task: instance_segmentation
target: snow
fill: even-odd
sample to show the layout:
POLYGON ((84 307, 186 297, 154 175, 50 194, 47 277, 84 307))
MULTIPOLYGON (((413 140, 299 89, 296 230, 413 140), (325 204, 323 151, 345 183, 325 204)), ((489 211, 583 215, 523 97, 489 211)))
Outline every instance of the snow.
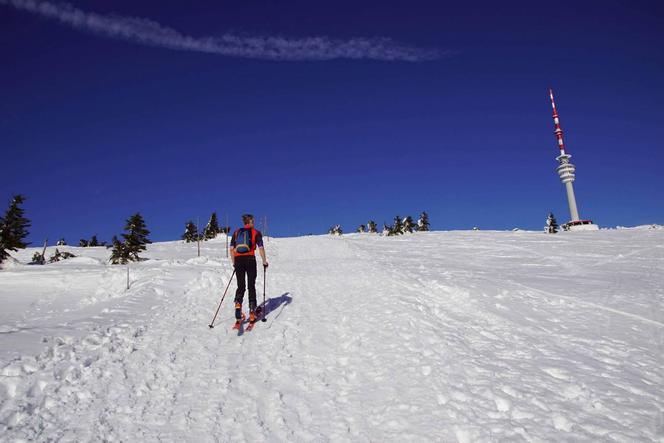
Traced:
POLYGON ((664 226, 656 224, 651 224, 653 225, 642 225, 633 227, 629 227, 617 226, 616 229, 630 229, 637 230, 658 229, 664 229, 664 226))
MULTIPOLYGON (((106 264, 110 252, 104 248, 58 247, 79 257, 43 266, 14 264, 0 273, 0 441, 460 441, 664 441, 664 229, 623 229, 554 234, 488 231, 420 232, 407 236, 352 235, 272 239, 265 244, 270 262, 267 284, 268 321, 239 337, 232 329, 232 294, 226 298, 214 330, 207 327, 232 271, 224 252, 224 237, 201 243, 201 257, 196 257, 196 245, 179 242, 155 243, 143 255, 150 260, 129 265, 130 287, 126 290, 126 267, 106 264)), ((24 264, 38 247, 14 255, 24 264)), ((257 285, 262 291, 262 272, 257 285)))

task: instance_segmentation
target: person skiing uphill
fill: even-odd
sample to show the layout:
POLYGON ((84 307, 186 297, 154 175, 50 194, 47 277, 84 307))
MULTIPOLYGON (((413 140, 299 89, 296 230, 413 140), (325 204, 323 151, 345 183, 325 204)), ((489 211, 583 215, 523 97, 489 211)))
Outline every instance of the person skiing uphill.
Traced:
POLYGON ((243 321, 244 317, 242 310, 242 305, 245 291, 248 285, 249 301, 249 321, 252 326, 256 319, 256 310, 257 306, 255 285, 257 274, 257 262, 255 256, 255 251, 257 247, 262 260, 264 269, 268 268, 268 263, 265 251, 261 232, 254 228, 254 217, 250 214, 245 214, 242 217, 244 227, 239 229, 234 232, 230 243, 230 254, 237 277, 237 289, 235 299, 235 311, 236 325, 239 325, 243 321))

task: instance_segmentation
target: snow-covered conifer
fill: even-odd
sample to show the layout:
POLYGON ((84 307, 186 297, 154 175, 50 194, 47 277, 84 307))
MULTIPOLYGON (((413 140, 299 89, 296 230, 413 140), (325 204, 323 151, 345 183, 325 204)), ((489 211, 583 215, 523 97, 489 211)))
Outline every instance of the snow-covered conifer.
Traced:
POLYGON ((337 224, 330 228, 329 233, 329 234, 339 236, 343 234, 343 232, 342 228, 340 224, 337 224))
POLYGON ((363 224, 362 224, 358 227, 357 231, 358 233, 362 233, 366 232, 366 226, 363 224))
POLYGON ((125 243, 120 241, 116 236, 112 236, 112 250, 110 260, 112 264, 125 264, 129 261, 125 243))
POLYGON ((29 234, 27 228, 30 227, 30 221, 24 215, 24 209, 20 207, 25 202, 25 197, 19 194, 13 197, 8 208, 3 217, 0 217, 0 265, 9 255, 9 251, 15 251, 26 248, 29 243, 24 242, 25 237, 29 234))
POLYGON ((33 255, 32 259, 30 263, 30 264, 35 265, 44 265, 45 263, 45 259, 43 255, 40 252, 36 251, 33 255))
POLYGON ((75 257, 75 255, 69 252, 61 252, 56 248, 54 255, 49 259, 49 263, 53 263, 70 258, 75 257))
POLYGON ((398 214, 394 219, 394 225, 392 226, 391 235, 400 235, 404 233, 403 228, 403 223, 401 218, 398 214))
POLYGON ((185 226, 185 230, 182 236, 183 240, 188 243, 197 241, 198 237, 198 230, 196 225, 191 220, 187 222, 185 226))
POLYGON ((139 261, 139 252, 146 250, 146 245, 152 242, 147 237, 151 232, 147 229, 143 218, 140 213, 136 213, 129 218, 125 227, 126 232, 122 234, 126 250, 127 258, 130 261, 139 261))
POLYGON ((413 220, 411 216, 408 216, 403 219, 402 226, 402 232, 405 233, 412 233, 414 229, 414 224, 413 220))
POLYGON ((545 232, 550 233, 557 233, 559 230, 559 226, 555 217, 553 213, 550 212, 547 217, 546 223, 545 232))
POLYGON ((219 226, 217 217, 216 212, 213 212, 204 230, 203 234, 205 239, 212 239, 216 237, 220 232, 222 232, 219 226))
POLYGON ((423 211, 420 215, 420 217, 417 222, 417 231, 429 231, 429 219, 428 215, 426 211, 423 211))
POLYGON ((57 241, 56 246, 66 246, 67 244, 64 238, 61 238, 57 241))
POLYGON ((377 225, 374 220, 370 220, 367 225, 368 231, 370 233, 377 233, 377 225))

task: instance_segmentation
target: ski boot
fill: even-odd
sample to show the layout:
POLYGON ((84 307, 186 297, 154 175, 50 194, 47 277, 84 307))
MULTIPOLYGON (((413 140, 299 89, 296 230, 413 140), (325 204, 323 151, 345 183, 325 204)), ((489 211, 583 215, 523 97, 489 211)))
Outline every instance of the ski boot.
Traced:
POLYGON ((249 314, 249 323, 247 327, 247 332, 251 331, 253 328, 256 322, 256 316, 255 311, 251 310, 249 314))
POLYGON ((235 316, 236 320, 233 329, 237 329, 239 330, 241 325, 244 321, 245 320, 245 316, 243 312, 242 311, 242 306, 241 304, 236 302, 235 305, 235 316))

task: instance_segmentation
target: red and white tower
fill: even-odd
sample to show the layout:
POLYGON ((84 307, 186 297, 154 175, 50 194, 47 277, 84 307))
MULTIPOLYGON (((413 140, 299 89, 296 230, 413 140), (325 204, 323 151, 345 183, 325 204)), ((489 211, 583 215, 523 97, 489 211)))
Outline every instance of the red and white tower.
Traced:
POLYGON ((554 128, 554 133, 556 137, 560 153, 556 159, 559 163, 557 171, 561 181, 565 186, 570 213, 571 221, 563 225, 564 230, 596 230, 600 228, 590 220, 580 220, 574 192, 573 183, 575 179, 575 167, 570 161, 571 155, 567 154, 563 139, 563 133, 555 103, 552 89, 549 89, 549 93, 553 112, 554 128))
POLYGON ((558 114, 555 103, 552 89, 549 89, 549 93, 553 112, 554 127, 554 131, 558 144, 560 155, 556 159, 560 164, 557 169, 557 173, 559 174, 561 181, 566 187, 568 203, 572 222, 580 220, 578 211, 573 187, 573 183, 575 179, 575 166, 569 160, 572 156, 566 153, 563 138, 563 132, 561 128, 558 114))

